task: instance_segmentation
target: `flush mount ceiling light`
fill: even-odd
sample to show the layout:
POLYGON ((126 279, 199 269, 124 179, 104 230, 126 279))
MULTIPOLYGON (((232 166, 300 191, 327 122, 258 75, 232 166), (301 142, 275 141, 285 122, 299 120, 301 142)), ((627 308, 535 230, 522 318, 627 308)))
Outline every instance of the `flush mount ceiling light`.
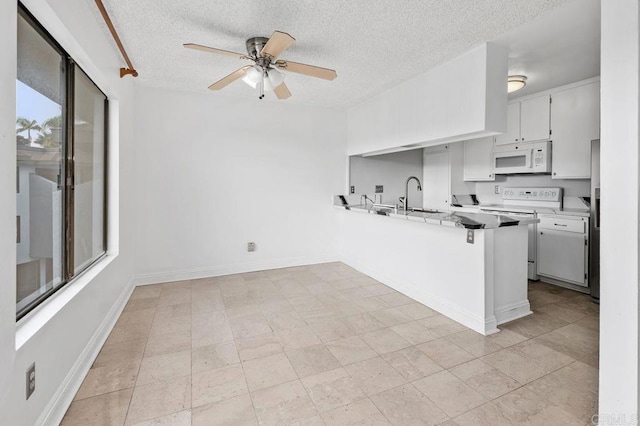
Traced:
POLYGON ((508 76, 508 93, 514 92, 523 88, 526 86, 527 77, 523 75, 511 75, 513 76, 508 76))

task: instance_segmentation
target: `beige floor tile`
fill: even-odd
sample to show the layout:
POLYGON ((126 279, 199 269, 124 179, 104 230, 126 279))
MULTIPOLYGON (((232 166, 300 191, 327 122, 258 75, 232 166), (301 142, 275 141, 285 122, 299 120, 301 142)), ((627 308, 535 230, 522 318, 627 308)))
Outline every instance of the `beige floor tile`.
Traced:
POLYGON ((268 300, 260 304, 260 308, 263 314, 266 316, 282 313, 291 312, 295 310, 292 304, 282 295, 282 299, 268 300))
POLYGON ((249 393, 241 364, 234 364, 229 366, 218 369, 208 370, 198 373, 192 375, 193 386, 192 384, 193 396, 192 407, 195 407, 216 402, 239 395, 249 393))
POLYGON ((298 328, 302 328, 307 326, 307 324, 299 313, 295 311, 290 311, 288 312, 282 312, 270 314, 269 313, 266 317, 268 323, 274 331, 278 331, 287 329, 298 328))
POLYGON ((266 319, 262 314, 230 319, 229 322, 234 335, 235 339, 244 339, 271 332, 273 331, 266 319))
POLYGON ((535 313, 543 313, 550 316, 560 319, 569 323, 575 322, 587 316, 587 315, 578 311, 573 310, 557 304, 553 304, 547 305, 535 309, 535 313))
POLYGON ((290 424, 316 415, 317 411, 299 379, 264 389, 252 393, 255 409, 260 425, 277 425, 290 424))
POLYGON ((492 402, 488 402, 461 415, 453 419, 453 424, 460 426, 513 426, 512 422, 505 418, 503 414, 492 402))
POLYGON ((413 320, 417 320, 439 315, 438 312, 420 303, 410 303, 412 304, 403 305, 400 309, 402 313, 408 316, 413 320))
POLYGON ((192 313, 192 304, 188 302, 184 303, 157 307, 155 318, 154 321, 163 319, 178 318, 186 316, 190 316, 192 313))
POLYGON ((325 293, 332 292, 334 291, 334 287, 328 282, 322 281, 323 282, 318 282, 311 284, 305 286, 310 293, 317 296, 318 295, 325 293))
POLYGON ((156 382, 151 384, 141 386, 137 386, 134 390, 126 421, 127 425, 138 423, 145 420, 150 420, 187 409, 191 406, 191 378, 186 376, 165 381, 156 382))
POLYGON ((547 373, 554 371, 575 361, 570 357, 552 349, 534 339, 514 345, 512 348, 519 351, 527 356, 543 367, 547 373))
POLYGON ((219 344, 206 346, 193 349, 191 354, 192 372, 196 373, 207 370, 221 368, 233 364, 239 363, 240 361, 234 342, 228 342, 219 344))
POLYGON ((366 395, 356 384, 354 380, 344 368, 337 369, 325 372, 302 379, 302 381, 309 395, 320 412, 331 410, 366 397, 366 395))
POLYGON ((149 333, 151 329, 151 323, 141 323, 137 324, 126 324, 125 325, 117 324, 112 330, 104 345, 110 345, 118 343, 130 342, 137 340, 146 339, 149 337, 149 333))
POLYGON ((137 423, 131 426, 191 426, 191 409, 182 411, 170 414, 157 418, 137 423))
POLYGON ((191 330, 192 344, 192 348, 226 342, 233 340, 233 335, 228 321, 224 311, 215 312, 192 315, 192 326, 191 330))
POLYGON ((141 361, 139 358, 133 360, 127 360, 109 364, 104 366, 90 369, 75 397, 76 400, 134 387, 141 361))
POLYGON ((366 394, 370 396, 406 383, 408 381, 401 375, 397 371, 381 358, 379 357, 348 365, 344 367, 353 378, 358 387, 363 390, 366 394))
POLYGON ((599 332, 575 324, 571 324, 540 336, 533 340, 572 358, 592 365, 596 367, 598 366, 592 362, 597 359, 597 354, 599 350, 599 332))
POLYGON ((193 426, 215 426, 258 425, 250 394, 244 394, 215 403, 205 405, 195 408, 192 412, 191 421, 193 426))
POLYGON ((192 291, 191 311, 196 314, 200 313, 204 313, 224 310, 225 308, 222 296, 220 294, 214 295, 199 295, 192 291))
POLYGON ((331 342, 326 345, 328 349, 340 363, 342 365, 348 365, 357 362, 376 357, 377 353, 371 349, 361 337, 357 336, 353 336, 331 342))
POLYGON ((303 328, 300 328, 280 331, 276 333, 279 343, 285 351, 293 350, 322 343, 318 337, 310 327, 303 328))
POLYGON ((467 330, 467 328, 453 320, 450 319, 443 315, 438 315, 430 317, 418 321, 421 325, 425 326, 428 330, 442 337, 448 336, 452 334, 467 330))
POLYGON ((393 289, 383 284, 379 283, 375 284, 363 286, 364 289, 373 295, 380 296, 378 295, 383 295, 391 293, 395 292, 394 291, 393 289))
POLYGON ((414 347, 410 347, 393 353, 382 355, 382 358, 388 363, 406 379, 410 382, 426 376, 433 374, 442 370, 440 366, 414 347))
POLYGON ((526 384, 547 374, 548 372, 544 367, 534 362, 527 356, 521 352, 510 347, 501 351, 483 357, 482 360, 522 384, 526 384))
POLYGON ((494 403, 505 418, 515 424, 540 425, 583 425, 584 423, 575 418, 557 406, 546 401, 529 390, 525 388, 520 388, 494 401, 494 403))
POLYGON ((416 346, 423 353, 444 368, 450 368, 454 366, 471 360, 475 358, 473 355, 465 351, 445 338, 442 338, 430 341, 416 346))
POLYGON ((301 378, 313 375, 340 367, 340 363, 338 361, 324 345, 314 345, 287 352, 286 354, 297 375, 301 378))
POLYGON ((166 334, 170 334, 178 332, 188 332, 191 328, 191 314, 178 317, 160 317, 156 316, 152 325, 150 336, 157 336, 166 334))
POLYGON ((580 295, 565 301, 559 302, 558 304, 568 308, 574 310, 584 313, 584 314, 599 317, 599 305, 593 302, 590 296, 586 295, 580 295))
POLYGON ((516 389, 522 385, 515 380, 480 360, 476 359, 467 363, 459 365, 448 370, 479 393, 491 400, 503 395, 516 389))
POLYGON ((499 332, 486 337, 492 342, 496 343, 505 348, 514 345, 523 341, 527 340, 528 338, 508 329, 502 328, 499 332))
POLYGON ((389 308, 380 310, 374 311, 369 314, 384 324, 388 327, 413 321, 411 317, 402 312, 399 308, 389 308))
POLYGON ((189 329, 185 331, 179 331, 160 335, 150 336, 145 349, 144 356, 147 357, 157 356, 170 353, 179 352, 191 349, 191 333, 189 329))
POLYGON ((598 404, 598 370, 586 364, 579 362, 574 362, 527 385, 526 388, 546 400, 563 408, 567 412, 585 424, 589 424, 593 416, 597 414, 598 404))
POLYGON ((73 401, 66 413, 60 425, 65 426, 108 425, 123 425, 134 388, 130 388, 89 398, 73 401))
POLYGON ((92 368, 100 367, 114 363, 130 360, 140 359, 143 357, 147 341, 146 339, 139 339, 141 340, 112 344, 103 346, 98 356, 94 362, 92 368))
POLYGON ((329 305, 335 314, 337 318, 344 318, 356 315, 364 314, 366 312, 364 309, 350 301, 346 302, 334 304, 329 305))
POLYGON ((415 303, 417 302, 415 300, 401 293, 395 292, 393 293, 385 294, 377 297, 381 300, 387 304, 392 307, 397 307, 415 303))
POLYGON ((191 374, 191 350, 178 352, 161 355, 153 357, 144 358, 142 361, 136 383, 136 386, 138 386, 166 380, 191 374))
POLYGON ((238 352, 241 360, 246 361, 276 354, 283 351, 276 333, 267 333, 265 334, 245 339, 240 339, 236 340, 238 352))
POLYGON ((503 347, 494 341, 491 340, 488 336, 484 336, 472 330, 467 330, 447 336, 447 340, 452 342, 466 351, 477 357, 483 356, 503 349, 503 347))
POLYGON ((298 377, 286 355, 283 353, 244 362, 243 366, 249 388, 252 391, 269 387, 282 383, 297 379, 298 377))
POLYGON ((146 298, 131 300, 128 301, 124 308, 123 313, 127 313, 138 310, 143 309, 156 308, 158 303, 159 297, 152 297, 150 298, 146 298))
POLYGON ((180 288, 182 287, 170 288, 167 287, 162 289, 160 296, 158 300, 158 307, 172 305, 187 303, 191 303, 191 290, 188 288, 180 288))
POLYGON ((366 398, 321 414, 327 426, 365 425, 370 425, 381 426, 390 424, 384 416, 373 403, 370 399, 366 398))
POLYGON ((558 318, 542 313, 537 313, 502 325, 501 327, 515 332, 529 338, 533 338, 561 327, 568 325, 569 323, 558 318))
POLYGON ((289 301, 294 307, 296 311, 301 312, 324 307, 324 305, 319 299, 308 293, 308 296, 302 296, 291 298, 290 297, 289 301))
POLYGON ((362 287, 353 287, 355 288, 350 288, 338 291, 346 297, 351 301, 355 301, 356 300, 374 296, 374 295, 362 287))
POLYGON ((378 297, 372 296, 374 297, 370 297, 353 301, 353 303, 361 308, 365 311, 368 312, 389 308, 391 306, 383 301, 378 297))
POLYGON ((436 425, 446 420, 448 416, 434 404, 422 393, 410 384, 407 384, 370 397, 374 403, 392 424, 401 426, 408 425, 436 425))
POLYGON ((148 325, 152 323, 155 317, 157 310, 155 306, 150 308, 141 309, 126 311, 128 310, 123 311, 123 312, 118 319, 116 325, 119 326, 123 325, 140 324, 146 324, 148 325))
POLYGON ((320 415, 316 415, 308 418, 302 419, 292 423, 291 424, 290 426, 325 426, 325 424, 320 415))
POLYGON ((366 286, 378 284, 380 283, 376 280, 368 276, 364 275, 359 275, 361 276, 352 277, 351 280, 352 281, 359 286, 366 286))
POLYGON ((454 417, 481 405, 488 400, 448 371, 443 371, 413 382, 413 385, 416 387, 450 417, 454 417))
POLYGON ((310 326, 313 331, 324 344, 335 340, 341 339, 355 335, 357 333, 350 326, 346 324, 340 319, 329 318, 310 324, 310 326))
POLYGON ((352 280, 348 279, 341 279, 343 280, 339 280, 333 281, 331 283, 332 287, 336 290, 342 290, 359 286, 357 283, 352 280))
POLYGON ((599 319, 598 317, 590 316, 586 316, 586 317, 576 322, 575 323, 575 324, 589 329, 595 331, 599 332, 599 319))
POLYGON ((157 284, 151 285, 139 286, 135 288, 131 295, 130 300, 159 297, 161 292, 161 285, 157 284))
POLYGON ((361 336, 366 343, 375 351, 380 355, 396 351, 411 346, 411 344, 392 330, 388 328, 364 334, 361 336))
MULTIPOLYGON (((336 290, 334 286, 334 290, 327 292, 315 295, 316 298, 322 302, 325 306, 330 307, 339 304, 350 302, 348 298, 344 295, 337 289, 336 290)), ((331 283, 333 288, 334 283, 331 283)), ((348 288, 353 288, 351 287, 345 287, 348 288)))
POLYGON ((565 299, 552 294, 542 290, 530 290, 528 293, 528 297, 531 307, 535 309, 557 303, 565 299))
POLYGON ((364 312, 356 315, 345 317, 341 321, 352 329, 357 333, 355 334, 361 334, 381 329, 387 327, 383 323, 379 321, 368 313, 364 312))
POLYGON ((415 345, 437 339, 439 335, 428 329, 416 321, 397 325, 389 328, 413 345, 415 345))

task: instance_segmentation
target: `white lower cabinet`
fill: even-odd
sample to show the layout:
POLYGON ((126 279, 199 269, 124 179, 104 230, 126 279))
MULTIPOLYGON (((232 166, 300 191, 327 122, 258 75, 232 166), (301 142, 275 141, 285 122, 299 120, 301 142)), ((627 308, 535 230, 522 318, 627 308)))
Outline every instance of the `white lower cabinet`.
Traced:
POLYGON ((537 268, 539 276, 544 276, 585 287, 588 286, 587 275, 588 243, 588 218, 565 216, 541 216, 538 226, 537 253, 537 268))

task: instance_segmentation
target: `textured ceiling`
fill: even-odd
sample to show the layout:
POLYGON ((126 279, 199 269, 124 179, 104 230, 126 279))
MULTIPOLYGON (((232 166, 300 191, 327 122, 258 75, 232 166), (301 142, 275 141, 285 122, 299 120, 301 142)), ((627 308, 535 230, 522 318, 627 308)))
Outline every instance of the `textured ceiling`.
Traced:
MULTIPOLYGON (((350 106, 461 54, 482 42, 493 40, 570 2, 566 0, 322 0, 226 1, 204 0, 103 0, 134 65, 139 72, 138 82, 142 85, 207 92, 207 86, 244 65, 245 61, 184 49, 181 44, 189 42, 245 53, 245 39, 255 36, 270 36, 275 29, 287 32, 296 38, 296 44, 284 53, 280 58, 335 69, 339 77, 331 82, 288 73, 285 81, 294 96, 284 102, 339 107, 350 106)), ((256 91, 238 80, 213 96, 237 96, 257 99, 256 91)), ((95 15, 102 21, 95 7, 95 15)))

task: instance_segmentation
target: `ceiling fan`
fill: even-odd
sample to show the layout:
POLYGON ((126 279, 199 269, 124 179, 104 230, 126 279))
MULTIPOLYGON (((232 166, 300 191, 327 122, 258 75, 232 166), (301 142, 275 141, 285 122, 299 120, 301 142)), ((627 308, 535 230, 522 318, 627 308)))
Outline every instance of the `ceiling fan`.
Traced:
POLYGON ((336 71, 330 69, 289 61, 277 58, 296 41, 290 34, 275 30, 270 38, 262 37, 251 37, 246 42, 247 55, 191 43, 183 44, 186 48, 233 57, 240 59, 253 61, 255 65, 246 65, 209 86, 210 90, 219 90, 240 78, 254 88, 259 88, 260 92, 259 99, 263 99, 265 90, 274 92, 279 99, 285 99, 290 97, 291 93, 284 82, 284 75, 277 70, 282 70, 328 80, 334 80, 337 76, 336 71))

